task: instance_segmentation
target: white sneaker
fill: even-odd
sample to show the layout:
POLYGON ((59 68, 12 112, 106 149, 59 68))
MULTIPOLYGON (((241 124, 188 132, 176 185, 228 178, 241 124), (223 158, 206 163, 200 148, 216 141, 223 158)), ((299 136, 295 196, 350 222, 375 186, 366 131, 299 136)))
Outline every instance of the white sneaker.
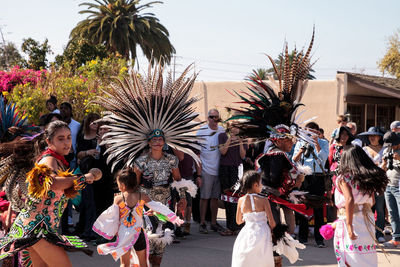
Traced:
POLYGON ((71 216, 68 216, 68 224, 69 226, 73 226, 74 224, 73 225, 73 220, 71 216))
POLYGON ((387 235, 391 235, 392 233, 392 227, 390 226, 386 226, 384 230, 384 234, 387 235))
POLYGON ((379 243, 385 243, 386 241, 384 237, 379 237, 378 240, 379 243))

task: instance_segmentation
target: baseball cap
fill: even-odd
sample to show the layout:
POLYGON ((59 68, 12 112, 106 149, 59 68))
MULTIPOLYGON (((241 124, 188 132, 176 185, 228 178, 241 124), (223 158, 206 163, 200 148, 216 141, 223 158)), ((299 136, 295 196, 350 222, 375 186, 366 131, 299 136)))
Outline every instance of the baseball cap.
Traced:
POLYGON ((394 146, 400 144, 400 134, 398 133, 392 132, 388 131, 390 132, 385 133, 384 138, 383 136, 384 146, 388 146, 390 145, 394 146))
POLYGON ((400 128, 400 121, 393 121, 390 125, 390 129, 392 130, 396 128, 400 128))

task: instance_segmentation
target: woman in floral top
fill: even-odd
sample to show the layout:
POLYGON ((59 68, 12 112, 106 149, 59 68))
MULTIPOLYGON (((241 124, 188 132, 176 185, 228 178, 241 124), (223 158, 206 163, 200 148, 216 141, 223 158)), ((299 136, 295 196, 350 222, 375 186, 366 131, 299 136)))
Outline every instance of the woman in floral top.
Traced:
POLYGON ((344 148, 341 157, 340 166, 338 172, 338 176, 335 182, 336 186, 335 193, 335 204, 338 209, 338 220, 334 223, 335 227, 334 243, 335 255, 338 262, 338 266, 377 266, 377 241, 375 238, 375 226, 373 213, 371 211, 371 207, 374 203, 374 193, 383 193, 389 180, 388 179, 385 172, 374 164, 361 147, 351 145, 344 148))

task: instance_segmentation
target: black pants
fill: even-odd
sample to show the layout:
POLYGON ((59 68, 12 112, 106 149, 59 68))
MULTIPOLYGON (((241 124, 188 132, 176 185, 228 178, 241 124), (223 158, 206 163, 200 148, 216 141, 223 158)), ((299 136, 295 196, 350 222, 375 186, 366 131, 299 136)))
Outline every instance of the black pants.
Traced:
MULTIPOLYGON (((325 192, 325 179, 324 175, 320 174, 313 175, 305 176, 305 180, 302 185, 301 190, 306 191, 313 195, 323 196, 325 192)), ((314 235, 316 243, 323 242, 323 238, 319 231, 320 228, 324 223, 323 207, 319 208, 314 208, 314 235)), ((299 216, 299 239, 303 241, 307 241, 308 239, 309 222, 307 218, 303 216, 299 216)))
MULTIPOLYGON (((220 165, 219 170, 219 176, 221 187, 222 192, 223 192, 230 189, 236 183, 238 179, 238 167, 236 166, 228 166, 220 165)), ((237 203, 232 203, 225 201, 224 202, 225 209, 226 215, 226 225, 229 230, 234 231, 240 230, 240 226, 236 223, 236 215, 237 203)))
POLYGON ((77 232, 81 232, 81 237, 85 238, 96 237, 95 233, 92 230, 93 225, 96 220, 96 208, 94 200, 94 192, 92 184, 88 184, 81 192, 81 199, 80 210, 79 221, 76 228, 77 232))

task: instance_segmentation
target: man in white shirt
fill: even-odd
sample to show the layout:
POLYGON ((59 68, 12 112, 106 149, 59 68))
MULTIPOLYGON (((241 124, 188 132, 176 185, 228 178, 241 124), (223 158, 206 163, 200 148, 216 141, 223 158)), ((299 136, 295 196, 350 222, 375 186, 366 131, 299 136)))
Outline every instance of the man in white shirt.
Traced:
POLYGON ((201 127, 197 134, 198 135, 204 137, 203 147, 200 152, 200 157, 202 165, 202 175, 200 191, 200 232, 204 233, 208 233, 207 227, 205 223, 205 220, 207 209, 208 200, 210 200, 211 216, 211 229, 215 231, 219 231, 223 228, 216 222, 218 207, 218 200, 220 197, 220 183, 218 174, 219 168, 220 152, 218 146, 218 137, 219 133, 224 132, 224 127, 217 125, 220 121, 219 112, 215 108, 208 111, 208 124, 201 127))

